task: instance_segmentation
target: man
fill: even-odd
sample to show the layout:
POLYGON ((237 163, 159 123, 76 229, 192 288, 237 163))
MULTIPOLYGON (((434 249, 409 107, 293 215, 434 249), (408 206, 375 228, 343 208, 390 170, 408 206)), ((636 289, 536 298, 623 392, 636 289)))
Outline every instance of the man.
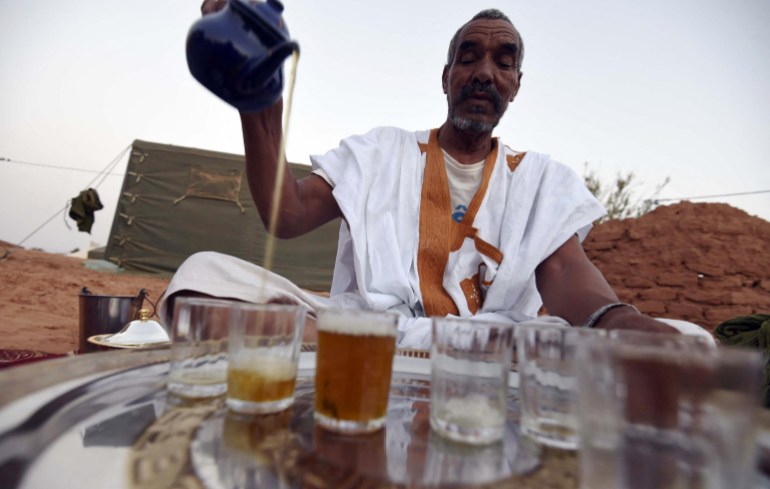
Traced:
MULTIPOLYGON (((304 302, 312 308, 330 305, 399 311, 402 315, 400 346, 424 348, 430 344, 429 316, 450 314, 484 319, 522 321, 534 318, 541 306, 570 324, 604 328, 675 332, 670 326, 639 313, 633 306, 622 304, 597 268, 588 260, 580 244, 594 221, 605 212, 574 172, 544 155, 513 151, 491 134, 519 90, 522 78, 523 42, 510 20, 498 10, 484 10, 460 28, 451 41, 441 80, 448 104, 447 120, 436 130, 412 132, 394 128, 381 128, 343 140, 339 148, 312 158, 314 173, 297 181, 286 165, 274 233, 281 238, 296 237, 340 216, 343 220, 330 300, 311 297, 279 277, 228 256, 214 254, 194 255, 181 267, 170 286, 169 293, 193 290, 204 294, 250 301, 289 300, 304 302), (239 284, 220 288, 195 283, 194 275, 233 280, 239 284)), ((262 112, 241 114, 247 174, 251 192, 265 226, 269 229, 282 132, 282 101, 262 112)), ((219 8, 218 0, 205 0, 202 9, 204 14, 219 8)))

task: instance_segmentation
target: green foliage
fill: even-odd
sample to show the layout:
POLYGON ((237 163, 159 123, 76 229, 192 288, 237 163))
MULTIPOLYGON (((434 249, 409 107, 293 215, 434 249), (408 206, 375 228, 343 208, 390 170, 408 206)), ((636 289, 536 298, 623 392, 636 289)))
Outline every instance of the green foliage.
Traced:
POLYGON ((585 162, 583 178, 587 187, 606 208, 607 214, 600 222, 617 219, 637 218, 652 210, 656 204, 656 198, 660 192, 670 181, 670 177, 666 177, 662 183, 658 184, 650 195, 646 196, 639 194, 640 183, 636 180, 636 175, 632 172, 625 173, 618 172, 614 180, 608 183, 601 180, 594 169, 589 168, 589 164, 585 162))

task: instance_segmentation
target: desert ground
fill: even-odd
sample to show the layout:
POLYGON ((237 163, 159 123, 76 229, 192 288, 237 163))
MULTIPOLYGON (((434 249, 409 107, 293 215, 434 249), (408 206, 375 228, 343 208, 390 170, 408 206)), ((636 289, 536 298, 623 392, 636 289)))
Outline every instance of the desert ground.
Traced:
POLYGON ((146 289, 150 300, 155 303, 167 286, 168 277, 163 277, 130 273, 118 273, 89 269, 83 259, 33 250, 14 248, 0 264, 0 348, 41 351, 49 353, 64 354, 74 352, 78 347, 79 324, 79 296, 83 287, 87 287, 93 294, 118 296, 137 296, 141 289, 146 289))
MULTIPOLYGON (((724 320, 737 316, 770 312, 770 223, 724 204, 697 204, 685 202, 659 208, 639 218, 605 222, 594 227, 584 244, 587 254, 604 274, 622 300, 633 303, 644 312, 656 316, 689 320, 711 330, 724 320)), ((89 260, 15 247, 0 240, 0 256, 9 249, 7 256, 0 261, 0 350, 31 350, 57 354, 68 354, 77 350, 79 321, 79 293, 86 286, 93 294, 135 296, 144 288, 151 302, 156 302, 165 289, 170 277, 124 271, 118 272, 89 269, 89 260)))

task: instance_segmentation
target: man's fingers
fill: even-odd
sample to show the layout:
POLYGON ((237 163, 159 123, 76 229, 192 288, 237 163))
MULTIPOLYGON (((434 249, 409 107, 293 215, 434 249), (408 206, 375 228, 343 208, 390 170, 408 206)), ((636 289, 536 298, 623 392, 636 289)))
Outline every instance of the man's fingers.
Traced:
POLYGON ((202 15, 210 14, 220 10, 227 4, 227 0, 204 0, 201 6, 201 11, 202 15))

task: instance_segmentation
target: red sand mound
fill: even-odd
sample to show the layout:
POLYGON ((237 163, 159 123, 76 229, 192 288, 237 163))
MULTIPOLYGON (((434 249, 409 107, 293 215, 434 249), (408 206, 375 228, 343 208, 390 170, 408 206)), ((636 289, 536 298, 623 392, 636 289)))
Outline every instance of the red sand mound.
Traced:
POLYGON ((710 330, 726 319, 758 312, 770 313, 770 223, 724 204, 697 204, 685 202, 659 208, 641 218, 606 222, 596 227, 589 235, 584 245, 588 255, 603 272, 622 300, 633 303, 642 311, 653 316, 683 319, 697 323, 710 330))
MULTIPOLYGON (((690 320, 710 329, 727 318, 770 310, 770 223, 726 205, 683 203, 659 208, 642 218, 608 222, 595 227, 584 244, 588 253, 624 301, 632 302, 647 314, 690 320)), ((0 265, 0 349, 26 349, 65 354, 77 348, 79 294, 83 286, 94 293, 106 295, 135 295, 144 287, 154 303, 168 284, 167 278, 125 273, 117 274, 86 269, 81 259, 16 248, 0 265)), ((0 245, 0 256, 5 248, 0 245)))

